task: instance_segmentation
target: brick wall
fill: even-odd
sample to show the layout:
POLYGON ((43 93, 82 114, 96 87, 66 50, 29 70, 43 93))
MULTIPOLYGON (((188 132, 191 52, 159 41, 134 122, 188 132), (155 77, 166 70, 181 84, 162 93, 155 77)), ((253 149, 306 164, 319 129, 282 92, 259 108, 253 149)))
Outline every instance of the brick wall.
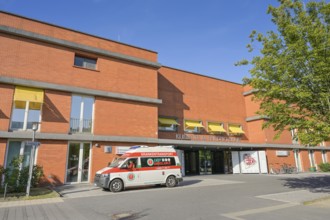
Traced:
MULTIPOLYGON (((276 133, 272 127, 262 129, 262 125, 264 122, 263 118, 258 120, 256 120, 247 122, 247 124, 249 131, 250 136, 249 137, 250 142, 255 143, 262 143, 283 144, 292 144, 292 140, 291 133, 288 131, 283 131, 279 138, 275 139, 274 138, 276 133)), ((253 100, 253 94, 249 94, 249 95, 244 96, 244 99, 246 107, 246 116, 248 117, 259 116, 255 113, 259 110, 260 106, 260 103, 253 100)), ((252 88, 248 86, 243 87, 245 93, 252 90, 252 88)))
POLYGON ((157 106, 153 105, 141 104, 133 102, 129 102, 109 99, 105 98, 97 97, 95 101, 95 113, 94 134, 99 135, 132 136, 151 137, 156 138, 158 126, 157 122, 158 118, 157 113, 157 106))
POLYGON ((266 149, 266 153, 268 164, 269 171, 272 167, 273 168, 280 170, 282 165, 287 164, 288 166, 292 166, 295 167, 295 161, 294 154, 292 150, 284 149, 266 149), (276 155, 276 151, 289 151, 289 156, 278 156, 276 155))
POLYGON ((300 150, 300 157, 303 171, 308 172, 310 167, 311 167, 310 164, 309 156, 308 151, 309 150, 300 150))
POLYGON ((315 164, 319 171, 318 165, 321 163, 323 163, 322 156, 322 152, 317 150, 314 151, 314 156, 315 164))
POLYGON ((4 166, 6 151, 7 139, 1 139, 0 137, 0 165, 4 166))
POLYGON ((69 93, 56 91, 46 90, 45 89, 44 102, 42 109, 42 123, 40 127, 40 132, 51 133, 68 133, 70 126, 71 101, 71 94, 69 93))
POLYGON ((9 125, 10 125, 10 121, 12 110, 13 103, 14 87, 15 86, 11 85, 0 84, 0 95, 1 93, 0 102, 0 131, 8 131, 9 125))
POLYGON ((0 68, 1 75, 9 77, 19 78, 52 83, 87 88, 128 94, 148 97, 157 98, 157 70, 148 67, 125 62, 118 60, 87 54, 86 55, 98 58, 97 63, 97 71, 81 68, 73 67, 74 61, 75 51, 68 49, 11 36, 0 34, 0 40, 2 49, 0 51, 0 58, 2 61, 0 68))
POLYGON ((38 147, 37 164, 42 166, 44 171, 45 178, 48 182, 56 185, 63 184, 65 179, 66 171, 66 163, 67 157, 68 141, 60 141, 42 140, 39 149, 38 147))
MULTIPOLYGON (((183 119, 196 120, 202 120, 205 127, 207 130, 207 121, 216 122, 224 122, 226 130, 229 123, 240 124, 243 126, 243 130, 247 133, 243 136, 243 140, 248 136, 248 132, 245 120, 246 117, 244 100, 242 96, 243 89, 241 85, 213 79, 208 77, 195 74, 167 67, 163 67, 159 70, 158 81, 158 88, 159 98, 163 100, 163 104, 159 108, 159 115, 164 116, 178 117, 180 125, 178 132, 183 134, 184 126, 183 119)), ((167 135, 163 132, 161 132, 160 138, 167 135)))
POLYGON ((157 61, 157 53, 155 52, 133 46, 127 45, 106 39, 81 33, 76 31, 66 29, 61 27, 50 25, 46 23, 28 19, 21 17, 1 12, 0 13, 0 25, 3 25, 12 27, 52 37, 82 44, 115 52, 152 61, 157 61))

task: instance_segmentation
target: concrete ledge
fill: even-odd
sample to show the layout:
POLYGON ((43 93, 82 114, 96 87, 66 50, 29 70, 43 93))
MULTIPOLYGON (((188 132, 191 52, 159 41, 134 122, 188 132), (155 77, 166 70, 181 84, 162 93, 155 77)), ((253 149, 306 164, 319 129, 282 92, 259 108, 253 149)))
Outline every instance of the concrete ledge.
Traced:
POLYGON ((258 116, 254 116, 248 117, 245 119, 247 123, 248 122, 258 120, 267 120, 271 118, 267 116, 256 115, 258 116))
POLYGON ((161 67, 160 63, 150 61, 143 59, 130 56, 101 49, 69 41, 55 38, 48 36, 35 33, 2 25, 0 25, 0 32, 8 34, 26 38, 38 41, 40 41, 56 45, 74 49, 101 55, 118 59, 133 62, 139 64, 146 65, 157 69, 161 67))
MULTIPOLYGON (((47 140, 54 140, 77 141, 81 141, 96 142, 100 141, 105 142, 111 142, 134 143, 148 144, 163 145, 172 145, 176 146, 183 147, 199 148, 204 147, 216 149, 230 149, 234 150, 247 149, 266 149, 264 148, 273 149, 286 149, 290 150, 297 149, 304 149, 321 150, 330 151, 330 147, 307 147, 299 145, 287 144, 266 144, 268 143, 260 144, 253 143, 231 142, 219 142, 197 141, 182 140, 170 139, 163 139, 143 137, 125 136, 113 136, 86 134, 68 134, 46 133, 36 133, 36 138, 38 141, 47 140)), ((8 139, 17 139, 30 140, 32 136, 32 131, 16 131, 12 132, 0 131, 0 137, 8 139)))
POLYGON ((257 89, 254 89, 244 92, 243 93, 244 96, 247 96, 252 94, 260 90, 257 89))
POLYGON ((162 104, 162 100, 160 99, 146 97, 117 93, 104 91, 71 86, 55 84, 51 83, 42 82, 31 80, 21 79, 17 78, 5 77, 2 76, 0 79, 0 83, 16 85, 31 87, 34 87, 44 89, 48 89, 67 92, 76 93, 94 96, 98 96, 117 99, 132 101, 148 103, 153 104, 162 104))

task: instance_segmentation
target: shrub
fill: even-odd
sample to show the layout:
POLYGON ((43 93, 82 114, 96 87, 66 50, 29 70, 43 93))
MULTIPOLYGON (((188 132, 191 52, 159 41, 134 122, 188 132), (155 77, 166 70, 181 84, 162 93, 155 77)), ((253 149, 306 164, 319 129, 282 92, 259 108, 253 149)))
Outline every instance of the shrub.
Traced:
POLYGON ((330 163, 323 163, 319 164, 319 167, 322 172, 330 172, 330 163))
MULTIPOLYGON (((2 175, 6 173, 6 169, 1 165, 0 166, 0 178, 2 177, 2 175)), ((0 182, 1 184, 2 179, 0 179, 0 182)))
MULTIPOLYGON (((10 169, 4 169, 1 165, 0 170, 0 174, 5 174, 4 184, 8 184, 8 192, 25 192, 27 185, 29 174, 29 167, 20 168, 22 167, 20 167, 23 161, 23 157, 21 156, 13 159, 10 164, 10 169)), ((34 165, 33 168, 32 172, 31 187, 36 187, 41 180, 44 175, 42 167, 38 165, 34 165)))

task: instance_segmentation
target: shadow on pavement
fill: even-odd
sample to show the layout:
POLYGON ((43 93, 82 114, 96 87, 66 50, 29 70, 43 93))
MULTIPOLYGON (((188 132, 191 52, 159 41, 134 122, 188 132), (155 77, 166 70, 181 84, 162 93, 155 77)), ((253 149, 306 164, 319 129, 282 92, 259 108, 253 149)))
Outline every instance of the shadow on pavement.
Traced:
POLYGON ((202 180, 185 180, 178 185, 180 186, 187 186, 196 184, 202 182, 202 180))
POLYGON ((61 195, 59 196, 63 196, 67 194, 83 192, 94 190, 97 190, 101 188, 95 186, 91 184, 73 184, 71 185, 65 185, 59 186, 54 188, 55 191, 61 195))
POLYGON ((313 176, 313 177, 293 178, 283 178, 279 180, 284 181, 283 186, 296 189, 303 189, 308 190, 311 192, 315 192, 315 193, 319 192, 330 193, 330 176, 316 176, 318 177, 313 176))

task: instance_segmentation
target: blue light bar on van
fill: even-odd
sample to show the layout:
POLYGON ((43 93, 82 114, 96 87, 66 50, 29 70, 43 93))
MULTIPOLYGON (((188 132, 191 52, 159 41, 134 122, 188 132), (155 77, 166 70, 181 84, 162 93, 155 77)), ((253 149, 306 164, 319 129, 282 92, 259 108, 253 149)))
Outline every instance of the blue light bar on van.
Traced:
POLYGON ((130 147, 130 149, 137 149, 141 147, 142 146, 137 145, 135 146, 130 147))

